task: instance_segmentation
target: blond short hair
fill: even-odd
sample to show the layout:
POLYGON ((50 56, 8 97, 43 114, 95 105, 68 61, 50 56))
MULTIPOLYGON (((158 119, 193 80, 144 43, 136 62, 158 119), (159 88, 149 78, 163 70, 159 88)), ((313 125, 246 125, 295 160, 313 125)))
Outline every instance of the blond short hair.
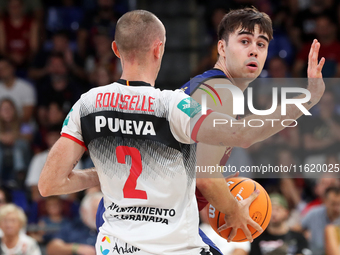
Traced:
POLYGON ((118 21, 116 27, 115 36, 115 40, 118 48, 123 54, 127 55, 132 54, 138 57, 142 57, 144 53, 150 50, 155 40, 158 39, 162 41, 164 40, 164 32, 160 20, 152 13, 148 11, 142 10, 136 10, 125 13, 118 21))
POLYGON ((0 210, 0 223, 8 214, 12 213, 16 213, 20 222, 22 227, 25 227, 27 223, 27 219, 25 214, 22 208, 17 206, 18 205, 12 204, 7 204, 3 206, 2 206, 0 210))

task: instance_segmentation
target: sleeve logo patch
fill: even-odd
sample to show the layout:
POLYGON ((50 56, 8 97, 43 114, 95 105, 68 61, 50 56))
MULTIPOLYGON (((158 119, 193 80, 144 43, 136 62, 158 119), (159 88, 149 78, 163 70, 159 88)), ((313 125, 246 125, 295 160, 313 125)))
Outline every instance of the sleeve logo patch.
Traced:
POLYGON ((201 105, 193 99, 190 97, 187 98, 182 100, 178 103, 177 108, 179 109, 190 117, 192 118, 193 117, 199 112, 201 111, 201 105))
POLYGON ((61 127, 67 126, 70 118, 70 115, 73 110, 73 108, 72 108, 65 119, 63 123, 63 126, 61 127))

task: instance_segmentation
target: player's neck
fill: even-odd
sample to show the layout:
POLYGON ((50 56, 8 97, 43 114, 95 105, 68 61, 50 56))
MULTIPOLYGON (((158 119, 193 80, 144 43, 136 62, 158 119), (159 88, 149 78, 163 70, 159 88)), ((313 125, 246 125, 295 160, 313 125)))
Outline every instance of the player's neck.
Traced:
POLYGON ((270 234, 275 235, 283 235, 287 233, 288 233, 289 229, 289 228, 285 222, 282 223, 278 225, 271 224, 269 225, 267 230, 270 234))
POLYGON ((151 84, 151 86, 154 86, 156 77, 155 72, 152 68, 147 68, 144 66, 136 64, 125 63, 122 74, 120 78, 125 80, 132 81, 142 81, 151 84))
POLYGON ((234 85, 241 89, 244 92, 248 86, 250 84, 246 82, 239 82, 243 79, 233 79, 236 77, 233 77, 229 71, 228 71, 226 66, 224 62, 219 59, 218 60, 215 65, 214 68, 221 70, 230 80, 232 83, 234 85))

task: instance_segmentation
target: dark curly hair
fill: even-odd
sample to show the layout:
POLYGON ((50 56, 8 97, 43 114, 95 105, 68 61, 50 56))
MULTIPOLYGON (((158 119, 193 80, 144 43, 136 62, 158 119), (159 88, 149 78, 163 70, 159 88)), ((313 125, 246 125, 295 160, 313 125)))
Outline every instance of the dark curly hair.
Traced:
POLYGON ((232 10, 224 16, 220 23, 218 27, 218 40, 224 39, 228 45, 229 34, 234 33, 236 29, 241 28, 241 30, 245 30, 250 32, 254 32, 255 25, 258 25, 261 33, 268 34, 269 40, 273 40, 273 35, 272 22, 270 18, 266 13, 260 12, 254 7, 249 7, 247 8, 232 10))

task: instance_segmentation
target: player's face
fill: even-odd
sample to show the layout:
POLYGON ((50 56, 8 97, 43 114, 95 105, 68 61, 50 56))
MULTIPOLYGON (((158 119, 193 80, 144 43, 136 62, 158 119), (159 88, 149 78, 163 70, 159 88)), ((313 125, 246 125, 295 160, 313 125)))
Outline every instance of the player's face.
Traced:
POLYGON ((262 70, 267 56, 269 41, 268 35, 260 32, 259 26, 256 25, 253 32, 238 29, 233 33, 229 35, 228 43, 225 47, 225 55, 226 67, 230 74, 234 78, 247 78, 253 80, 258 77, 262 70))

